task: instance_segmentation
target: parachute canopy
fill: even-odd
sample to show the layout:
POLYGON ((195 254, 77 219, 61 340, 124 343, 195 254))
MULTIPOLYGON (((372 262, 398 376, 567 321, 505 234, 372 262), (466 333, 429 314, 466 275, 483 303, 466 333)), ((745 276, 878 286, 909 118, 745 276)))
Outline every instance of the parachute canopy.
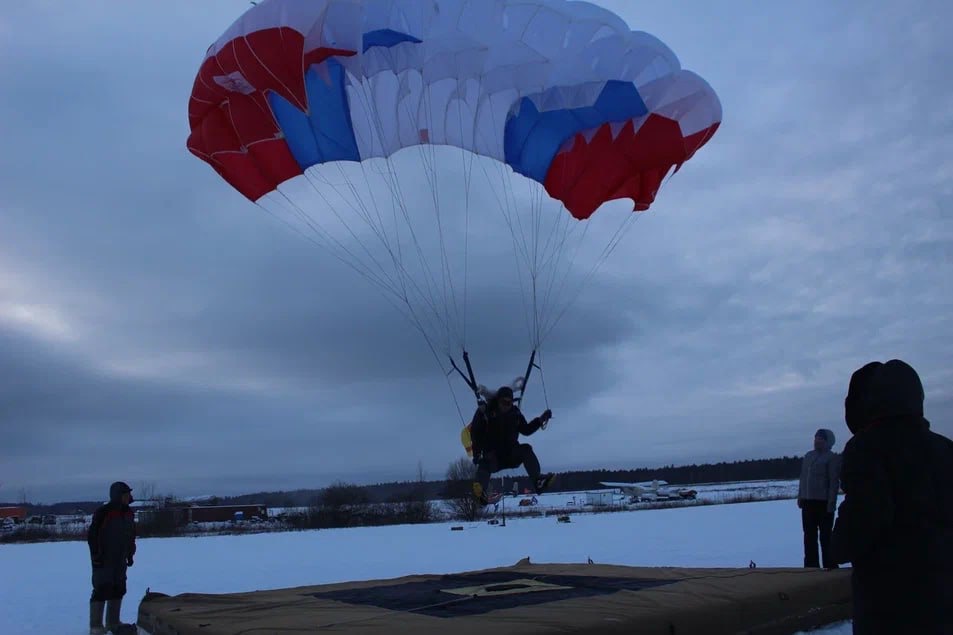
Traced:
POLYGON ((615 14, 586 2, 554 0, 263 0, 240 17, 208 50, 196 78, 189 104, 189 150, 212 166, 233 187, 254 202, 314 165, 390 156, 403 148, 423 144, 449 145, 505 163, 513 171, 539 183, 577 219, 586 219, 605 201, 630 197, 639 211, 649 209, 665 176, 679 167, 713 136, 721 121, 721 105, 712 88, 698 75, 682 69, 674 53, 654 36, 631 29, 615 14))
POLYGON ((479 401, 479 387, 467 355, 467 322, 472 306, 497 317, 472 321, 485 331, 491 320, 501 333, 478 335, 484 341, 502 342, 514 322, 511 307, 520 303, 505 285, 517 281, 532 353, 524 378, 540 364, 540 346, 624 236, 637 214, 594 213, 605 202, 629 198, 639 212, 650 208, 662 183, 712 137, 721 122, 721 104, 711 87, 696 74, 682 69, 674 53, 654 36, 631 29, 615 14, 586 2, 559 0, 264 0, 246 11, 205 53, 189 103, 189 150, 212 166, 236 190, 370 280, 421 332, 445 373, 459 372, 479 401), (485 211, 496 204, 511 235, 516 267, 506 271, 498 237, 502 224, 485 211), (493 298, 471 304, 469 279, 478 280, 480 292, 493 291, 493 298), (474 187, 471 175, 481 170, 489 187, 474 187), (453 361, 463 351, 463 365, 453 361))

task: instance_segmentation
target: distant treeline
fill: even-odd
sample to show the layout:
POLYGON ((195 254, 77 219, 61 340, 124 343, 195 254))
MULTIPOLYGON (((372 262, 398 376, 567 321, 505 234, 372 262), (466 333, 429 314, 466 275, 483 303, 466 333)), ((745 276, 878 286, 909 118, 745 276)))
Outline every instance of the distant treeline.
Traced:
MULTIPOLYGON (((575 491, 604 488, 599 481, 639 481, 664 480, 672 484, 710 483, 736 481, 797 479, 800 472, 801 457, 783 457, 779 458, 750 460, 711 464, 674 466, 625 470, 595 470, 560 472, 551 491, 575 491)), ((445 497, 447 490, 447 480, 380 483, 361 487, 369 501, 378 503, 403 501, 421 496, 431 500, 445 497)), ((320 489, 303 489, 283 492, 262 492, 218 499, 219 504, 265 504, 271 507, 302 507, 314 504, 324 490, 320 489)), ((528 477, 521 469, 507 471, 502 484, 499 477, 494 479, 493 487, 510 491, 515 481, 520 491, 530 486, 528 477)))
MULTIPOLYGON (((673 466, 624 470, 596 470, 560 472, 551 491, 576 491, 603 488, 599 481, 639 481, 664 480, 672 484, 713 483, 734 481, 794 479, 799 477, 801 457, 781 457, 709 464, 673 466)), ((382 483, 359 486, 368 502, 381 503, 439 499, 446 495, 448 487, 447 480, 417 481, 382 483)), ((326 488, 251 493, 243 495, 216 497, 201 504, 262 504, 272 507, 310 507, 319 501, 326 488)), ((102 502, 97 500, 39 505, 16 503, 0 503, 0 506, 26 506, 32 515, 49 514, 64 515, 78 513, 92 513, 102 502)), ((500 478, 494 478, 493 486, 510 492, 515 481, 520 491, 529 486, 528 479, 521 470, 506 471, 502 484, 500 478)), ((337 482, 339 487, 345 483, 337 482)))

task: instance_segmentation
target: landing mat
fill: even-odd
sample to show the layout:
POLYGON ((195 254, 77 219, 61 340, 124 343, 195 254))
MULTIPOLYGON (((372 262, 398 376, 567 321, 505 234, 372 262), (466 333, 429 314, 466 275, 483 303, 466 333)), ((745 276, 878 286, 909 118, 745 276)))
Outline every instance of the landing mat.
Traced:
POLYGON ((275 633, 335 633, 380 635, 398 633, 470 635, 503 634, 598 634, 635 633, 651 635, 789 634, 850 618, 850 569, 829 571, 813 569, 771 568, 736 569, 631 567, 595 564, 531 564, 523 560, 514 566, 443 575, 417 575, 385 580, 362 581, 232 594, 184 594, 173 596, 148 592, 139 605, 138 626, 149 635, 237 635, 275 633))

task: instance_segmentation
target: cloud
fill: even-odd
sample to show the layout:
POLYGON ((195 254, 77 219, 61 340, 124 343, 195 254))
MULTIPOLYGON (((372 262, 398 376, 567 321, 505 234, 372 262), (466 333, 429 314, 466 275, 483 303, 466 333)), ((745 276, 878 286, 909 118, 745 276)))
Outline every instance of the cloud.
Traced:
MULTIPOLYGON (((381 196, 362 203, 391 228, 388 252, 361 222, 362 263, 401 263, 427 292, 413 303, 420 310, 431 298, 453 330, 428 321, 437 359, 412 323, 375 285, 237 194, 184 149, 187 99, 201 54, 235 15, 235 4, 224 2, 159 6, 15 4, 0 23, 0 132, 9 151, 0 153, 0 374, 0 430, 4 437, 4 495, 23 487, 39 500, 94 497, 117 477, 186 495, 315 486, 340 478, 364 482, 413 477, 419 460, 434 477, 461 453, 457 433, 473 402, 442 354, 469 349, 479 380, 493 387, 522 372, 533 346, 524 305, 528 266, 516 263, 508 225, 478 163, 473 169, 470 197, 463 196, 459 154, 439 162, 441 225, 433 215, 432 190, 422 175, 402 177, 402 197, 431 270, 421 270, 406 222, 393 225, 388 189, 329 172, 340 192, 356 184, 381 196), (443 271, 459 282, 466 266, 467 287, 445 285, 443 271)), ((585 273, 630 207, 621 201, 600 210, 579 265, 567 279, 583 290, 542 346, 542 373, 535 371, 525 403, 528 415, 552 406, 554 423, 533 440, 545 468, 658 465, 801 453, 820 424, 847 440, 840 409, 850 372, 870 359, 904 358, 921 371, 934 430, 953 433, 951 288, 953 232, 945 212, 953 201, 952 94, 942 62, 953 53, 943 27, 947 4, 898 5, 867 13, 843 12, 824 3, 733 9, 709 6, 636 12, 625 2, 604 3, 638 27, 658 35, 715 87, 724 104, 725 121, 713 141, 665 184, 652 210, 639 216, 596 276, 585 273)), ((314 218, 335 226, 306 183, 314 218)))

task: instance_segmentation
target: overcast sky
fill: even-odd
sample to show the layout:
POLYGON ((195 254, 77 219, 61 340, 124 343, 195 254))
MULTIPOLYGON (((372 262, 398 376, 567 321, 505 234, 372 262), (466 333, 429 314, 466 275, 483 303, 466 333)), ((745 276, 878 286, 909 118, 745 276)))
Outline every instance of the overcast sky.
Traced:
MULTIPOLYGON (((459 407, 468 418, 473 402, 457 377, 453 394, 424 340, 371 284, 240 196, 185 148, 187 96, 206 48, 249 4, 243 0, 68 3, 36 0, 0 6, 0 491, 0 501, 101 498, 116 478, 180 495, 215 494, 413 479, 420 463, 429 478, 442 478, 448 464, 461 455, 459 407)), ((725 121, 713 140, 665 186, 543 345, 544 384, 532 381, 524 409, 532 417, 549 405, 556 415, 550 427, 532 438, 545 470, 639 467, 802 454, 819 426, 834 430, 840 450, 848 437, 841 410, 849 374, 868 360, 900 357, 918 369, 925 384, 927 416, 940 433, 953 434, 953 84, 947 79, 953 50, 948 28, 953 9, 947 2, 805 3, 681 2, 674 6, 602 0, 634 27, 657 35, 713 86, 722 100, 725 121)), ((521 373, 529 352, 508 233, 482 184, 473 192, 466 340, 481 382, 495 386, 521 373)), ((600 210, 619 218, 629 210, 623 202, 600 210)), ((406 183, 410 203, 427 187, 406 183)))

